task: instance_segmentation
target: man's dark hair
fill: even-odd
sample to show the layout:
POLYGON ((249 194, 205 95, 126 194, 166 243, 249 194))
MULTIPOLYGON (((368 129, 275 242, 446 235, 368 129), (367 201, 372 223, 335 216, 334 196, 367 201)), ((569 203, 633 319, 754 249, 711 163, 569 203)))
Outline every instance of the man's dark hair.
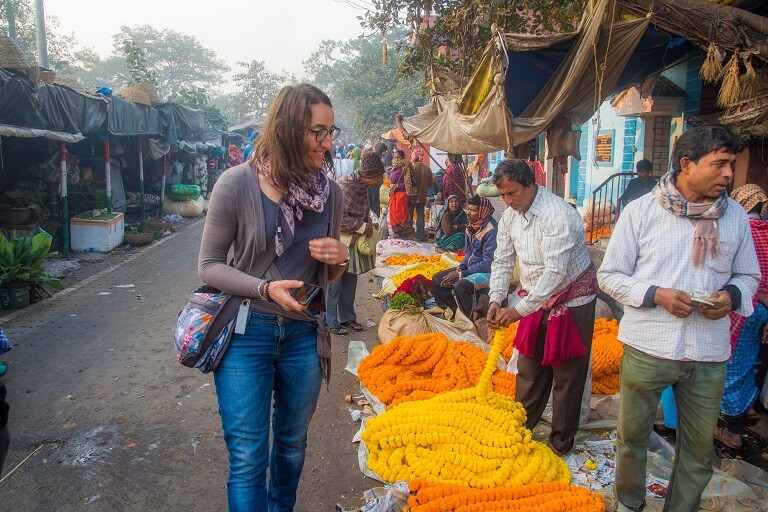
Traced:
POLYGON ((636 165, 636 169, 639 171, 652 171, 653 169, 653 165, 651 161, 647 159, 643 159, 639 161, 638 161, 636 165))
POLYGON ((507 179, 518 183, 524 187, 529 187, 535 184, 535 177, 533 172, 525 161, 520 159, 505 159, 498 164, 493 174, 493 184, 498 185, 502 179, 507 179))
POLYGON ((375 153, 381 157, 383 157, 384 153, 388 150, 387 146, 384 142, 380 142, 375 145, 374 149, 375 153))
POLYGON ((467 204, 469 205, 480 206, 480 198, 478 195, 474 195, 468 199, 467 204))
POLYGON ((725 128, 721 126, 706 126, 704 127, 697 127, 684 132, 678 139, 675 145, 672 156, 672 168, 675 173, 679 173, 681 169, 680 160, 685 157, 697 163, 704 156, 711 152, 723 150, 729 153, 736 154, 740 153, 743 148, 741 140, 725 128))

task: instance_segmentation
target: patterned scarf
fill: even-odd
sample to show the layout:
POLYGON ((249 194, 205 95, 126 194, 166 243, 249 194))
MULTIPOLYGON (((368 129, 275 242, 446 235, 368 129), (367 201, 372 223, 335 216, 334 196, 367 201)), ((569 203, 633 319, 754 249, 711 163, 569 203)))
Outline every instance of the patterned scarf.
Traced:
POLYGON ((692 260, 694 267, 702 266, 708 252, 713 257, 717 255, 719 232, 717 220, 726 212, 728 194, 724 192, 714 201, 702 203, 693 203, 686 200, 675 186, 676 177, 674 171, 670 171, 662 176, 652 192, 655 198, 663 208, 680 217, 686 217, 696 221, 693 242, 692 260))
POLYGON ((489 217, 493 214, 495 210, 489 199, 479 195, 480 200, 478 221, 471 223, 467 228, 469 235, 472 236, 482 228, 489 217))
MULTIPOLYGON (((312 170, 302 186, 292 185, 284 195, 279 207, 277 223, 277 230, 275 240, 276 254, 280 257, 293 243, 296 220, 302 221, 305 209, 321 213, 329 197, 329 181, 322 169, 318 168, 312 170)), ((269 161, 265 158, 257 167, 267 180, 273 183, 269 161)))

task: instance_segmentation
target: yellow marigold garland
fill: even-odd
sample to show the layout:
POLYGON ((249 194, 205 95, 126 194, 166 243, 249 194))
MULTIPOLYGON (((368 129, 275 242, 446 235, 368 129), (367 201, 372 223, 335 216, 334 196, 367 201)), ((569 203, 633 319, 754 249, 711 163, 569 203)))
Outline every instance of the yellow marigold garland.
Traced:
POLYGON ((450 267, 442 261, 435 262, 437 263, 427 262, 419 263, 403 269, 394 274, 391 278, 397 288, 405 281, 405 280, 418 275, 422 275, 429 280, 437 273, 450 267))
POLYGON ((586 489, 561 482, 542 483, 490 489, 473 489, 458 485, 446 484, 416 480, 408 483, 413 496, 408 499, 409 512, 441 512, 445 511, 460 512, 500 511, 563 512, 601 512, 605 510, 603 497, 586 489))
POLYGON ((531 432, 524 427, 526 415, 521 404, 490 389, 492 376, 505 342, 505 330, 496 330, 492 347, 476 387, 442 393, 427 400, 405 402, 369 420, 362 435, 369 451, 367 466, 386 482, 407 481, 417 479, 461 485, 482 489, 545 482, 570 482, 570 474, 566 464, 543 444, 532 440, 531 432))
MULTIPOLYGON (((441 333, 429 333, 412 337, 395 337, 390 342, 375 347, 371 353, 362 360, 358 370, 358 377, 374 396, 391 408, 404 401, 423 400, 442 392, 468 388, 476 384, 484 367, 487 357, 477 346, 461 341, 451 342, 441 333)), ((515 392, 515 375, 498 369, 492 377, 493 389, 500 393, 513 397, 515 392)))
POLYGON ((618 324, 616 320, 608 320, 602 318, 595 320, 592 347, 592 392, 596 394, 614 394, 619 392, 619 370, 623 354, 623 344, 617 340, 618 330, 618 324))

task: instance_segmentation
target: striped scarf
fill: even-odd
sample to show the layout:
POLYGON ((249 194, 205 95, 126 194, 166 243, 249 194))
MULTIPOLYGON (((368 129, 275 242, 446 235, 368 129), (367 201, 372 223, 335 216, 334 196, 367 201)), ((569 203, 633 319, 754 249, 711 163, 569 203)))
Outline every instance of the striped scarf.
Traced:
POLYGON ((715 200, 702 203, 692 203, 685 199, 680 193, 675 184, 676 178, 674 171, 670 171, 662 176, 652 192, 655 198, 663 208, 680 217, 686 217, 696 221, 693 241, 692 260, 694 267, 701 267, 709 252, 713 257, 717 255, 719 234, 717 219, 725 213, 727 206, 727 193, 725 192, 715 200))

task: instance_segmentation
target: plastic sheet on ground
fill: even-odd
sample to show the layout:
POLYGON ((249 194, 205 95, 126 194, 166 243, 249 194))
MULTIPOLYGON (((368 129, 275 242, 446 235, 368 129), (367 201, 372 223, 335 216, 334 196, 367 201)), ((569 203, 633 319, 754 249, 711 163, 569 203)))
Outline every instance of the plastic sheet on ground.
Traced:
POLYGON ((362 341, 354 340, 350 340, 347 353, 348 361, 344 369, 357 377, 357 369, 363 358, 369 354, 366 344, 362 341))
MULTIPOLYGON (((724 460, 721 469, 714 468, 714 473, 702 496, 701 510, 732 512, 768 510, 768 473, 744 461, 732 460, 724 460)), ((616 435, 615 431, 602 431, 580 432, 574 450, 564 459, 572 474, 571 483, 604 494, 609 500, 613 499, 613 486, 615 475, 615 461, 616 435)), ((673 465, 674 447, 653 431, 650 437, 646 477, 646 511, 658 511, 662 510, 673 465)))

